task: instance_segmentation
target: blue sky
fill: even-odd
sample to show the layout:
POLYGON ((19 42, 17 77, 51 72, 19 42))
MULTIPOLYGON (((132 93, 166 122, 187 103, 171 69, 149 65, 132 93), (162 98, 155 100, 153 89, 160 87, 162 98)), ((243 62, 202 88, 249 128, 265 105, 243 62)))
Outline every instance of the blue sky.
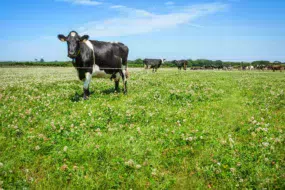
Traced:
POLYGON ((96 1, 90 0, 11 0, 1 2, 0 21, 1 28, 0 33, 0 60, 27 61, 43 57, 46 61, 61 60, 68 60, 67 55, 66 43, 62 43, 57 39, 57 35, 62 33, 66 35, 72 30, 76 30, 81 34, 90 34, 90 39, 108 41, 121 41, 130 47, 129 59, 144 58, 165 58, 169 60, 190 58, 195 59, 201 58, 240 61, 265 60, 276 60, 285 61, 285 0, 279 0, 201 0, 178 0, 180 1, 156 0, 149 1, 143 0, 100 0, 96 1))

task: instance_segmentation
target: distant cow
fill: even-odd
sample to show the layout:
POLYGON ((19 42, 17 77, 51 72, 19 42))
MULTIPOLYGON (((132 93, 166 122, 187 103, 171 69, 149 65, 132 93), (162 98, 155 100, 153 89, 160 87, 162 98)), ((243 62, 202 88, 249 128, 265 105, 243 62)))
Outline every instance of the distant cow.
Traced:
POLYGON ((162 64, 164 63, 165 59, 144 59, 143 62, 146 70, 147 69, 152 68, 154 73, 155 72, 157 71, 157 70, 161 65, 162 64))
POLYGON ((280 65, 271 65, 273 66, 269 66, 268 69, 272 70, 274 72, 278 70, 280 70, 281 73, 283 69, 284 71, 284 66, 280 65))
POLYGON ((113 78, 115 82, 115 90, 117 91, 119 88, 119 83, 120 77, 122 77, 124 88, 124 93, 127 93, 127 81, 128 75, 127 66, 127 62, 129 50, 128 47, 121 43, 114 43, 90 40, 88 35, 80 36, 75 31, 71 31, 67 37, 61 34, 57 37, 63 42, 67 42, 68 48, 68 56, 74 60, 73 65, 77 70, 79 79, 84 80, 84 84, 83 88, 84 92, 84 99, 88 98, 90 94, 89 90, 89 86, 92 78, 92 76, 100 78, 103 77, 110 77, 111 81, 113 78))
POLYGON ((180 61, 174 60, 173 63, 177 65, 178 69, 181 70, 183 66, 184 71, 185 70, 187 70, 187 66, 188 62, 187 60, 178 60, 180 61))
POLYGON ((253 70, 255 68, 252 66, 248 66, 247 65, 246 70, 253 70))
POLYGON ((256 69, 264 71, 266 67, 265 65, 258 65, 257 64, 256 69))

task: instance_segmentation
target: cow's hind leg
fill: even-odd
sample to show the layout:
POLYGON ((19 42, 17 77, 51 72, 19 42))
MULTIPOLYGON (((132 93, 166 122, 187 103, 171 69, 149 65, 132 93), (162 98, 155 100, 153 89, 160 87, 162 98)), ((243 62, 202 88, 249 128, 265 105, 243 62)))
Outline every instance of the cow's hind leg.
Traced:
POLYGON ((122 80, 123 80, 124 94, 127 94, 127 72, 124 68, 121 72, 122 80))
POLYGON ((83 95, 84 100, 87 100, 90 94, 89 89, 89 87, 92 77, 91 73, 87 72, 86 74, 85 72, 85 80, 83 88, 84 92, 84 97, 83 95))

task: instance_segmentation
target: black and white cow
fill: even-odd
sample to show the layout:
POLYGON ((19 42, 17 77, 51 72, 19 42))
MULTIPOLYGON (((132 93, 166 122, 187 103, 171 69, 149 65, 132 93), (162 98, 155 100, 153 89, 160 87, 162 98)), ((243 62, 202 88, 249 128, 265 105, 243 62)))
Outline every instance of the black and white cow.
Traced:
POLYGON ((154 73, 155 72, 157 71, 157 70, 161 65, 162 64, 164 63, 165 59, 144 59, 143 62, 146 70, 147 69, 152 68, 154 73))
POLYGON ((73 65, 77 70, 79 79, 83 81, 84 79, 84 84, 83 88, 84 92, 84 99, 87 99, 90 94, 89 90, 89 86, 92 78, 92 76, 100 78, 105 77, 110 77, 111 81, 113 78, 115 82, 115 90, 118 91, 119 89, 119 83, 120 77, 122 77, 124 88, 124 93, 127 94, 127 81, 128 75, 127 66, 127 62, 129 50, 128 47, 121 43, 114 43, 90 40, 88 35, 80 36, 75 31, 71 31, 67 37, 61 34, 57 37, 63 42, 67 42, 68 50, 68 57, 74 60, 73 65))

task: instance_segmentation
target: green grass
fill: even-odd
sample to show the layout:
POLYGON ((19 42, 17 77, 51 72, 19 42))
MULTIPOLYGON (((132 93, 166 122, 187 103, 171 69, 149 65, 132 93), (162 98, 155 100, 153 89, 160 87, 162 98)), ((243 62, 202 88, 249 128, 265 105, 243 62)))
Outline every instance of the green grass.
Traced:
POLYGON ((204 189, 208 188, 221 189, 285 189, 285 153, 284 149, 285 103, 285 73, 264 72, 184 71, 179 72, 175 69, 161 69, 155 74, 138 69, 130 70, 129 91, 128 96, 113 93, 114 84, 108 79, 93 79, 91 86, 93 93, 88 101, 83 101, 78 94, 82 95, 82 82, 78 81, 74 68, 0 68, 0 189, 63 189, 204 189))

